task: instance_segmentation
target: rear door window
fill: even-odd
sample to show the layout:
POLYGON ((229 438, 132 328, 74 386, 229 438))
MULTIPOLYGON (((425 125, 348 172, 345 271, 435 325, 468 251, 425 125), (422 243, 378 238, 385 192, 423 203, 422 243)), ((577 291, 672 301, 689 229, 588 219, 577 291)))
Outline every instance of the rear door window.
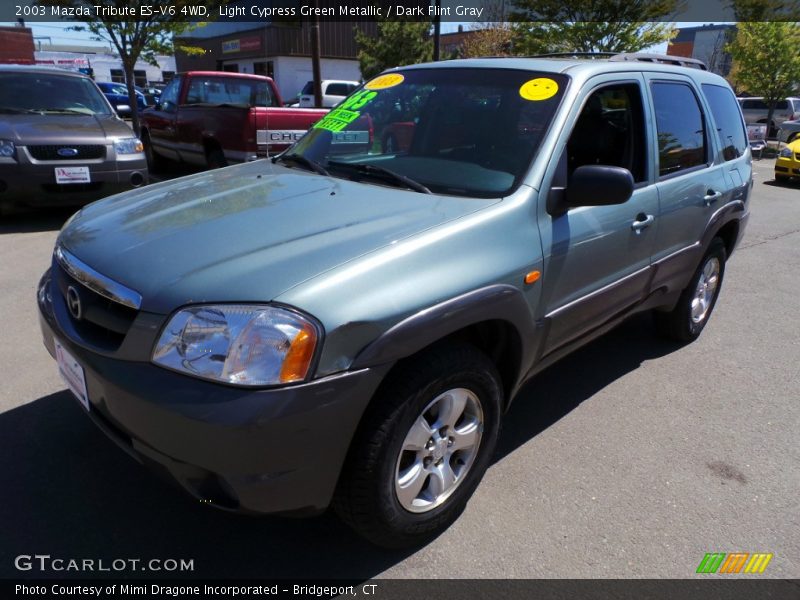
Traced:
POLYGON ((659 176, 664 177, 707 164, 707 146, 704 117, 695 93, 688 84, 677 82, 654 82, 651 86, 656 117, 659 159, 659 176))
POLYGON ((717 133, 724 160, 732 160, 743 155, 747 147, 747 138, 739 108, 732 92, 725 87, 711 84, 702 84, 702 89, 709 104, 712 116, 716 125, 717 133))

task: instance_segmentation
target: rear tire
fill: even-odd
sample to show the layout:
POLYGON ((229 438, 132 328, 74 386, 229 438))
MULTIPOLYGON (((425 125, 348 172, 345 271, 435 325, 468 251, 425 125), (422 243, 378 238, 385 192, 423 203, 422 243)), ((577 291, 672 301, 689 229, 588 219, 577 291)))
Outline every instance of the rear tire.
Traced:
POLYGON ((419 545, 440 534, 458 518, 489 466, 499 433, 502 401, 502 388, 496 368, 484 354, 469 345, 437 346, 400 366, 390 375, 363 418, 352 444, 334 499, 334 507, 340 518, 361 535, 378 546, 396 548, 419 545))
POLYGON ((697 339, 708 322, 720 292, 724 274, 727 255, 724 243, 720 238, 714 238, 686 288, 682 292, 676 305, 671 312, 654 312, 654 319, 657 330, 663 337, 681 342, 688 343, 697 339))
POLYGON ((223 151, 219 146, 209 146, 206 150, 206 162, 208 169, 216 169, 228 166, 228 164, 223 151))

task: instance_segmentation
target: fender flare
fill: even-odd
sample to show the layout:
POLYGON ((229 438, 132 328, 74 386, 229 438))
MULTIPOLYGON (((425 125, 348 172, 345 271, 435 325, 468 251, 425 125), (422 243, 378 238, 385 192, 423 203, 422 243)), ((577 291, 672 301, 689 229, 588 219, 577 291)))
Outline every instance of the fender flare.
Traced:
POLYGON ((412 355, 435 342, 469 326, 488 321, 504 321, 517 331, 521 347, 521 352, 518 378, 526 370, 533 355, 536 326, 529 306, 522 292, 516 287, 506 284, 497 284, 474 290, 424 309, 400 321, 361 350, 352 363, 351 369, 365 368, 394 362, 412 355))

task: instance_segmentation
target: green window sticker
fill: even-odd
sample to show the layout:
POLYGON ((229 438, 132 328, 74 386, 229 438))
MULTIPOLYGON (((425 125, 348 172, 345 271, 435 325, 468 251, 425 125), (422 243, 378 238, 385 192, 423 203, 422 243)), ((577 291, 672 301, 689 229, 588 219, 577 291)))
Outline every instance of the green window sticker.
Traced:
POLYGON ((330 112, 314 126, 314 129, 321 129, 335 132, 339 132, 362 115, 359 110, 373 100, 377 96, 377 92, 368 90, 363 90, 349 98, 342 104, 330 112))

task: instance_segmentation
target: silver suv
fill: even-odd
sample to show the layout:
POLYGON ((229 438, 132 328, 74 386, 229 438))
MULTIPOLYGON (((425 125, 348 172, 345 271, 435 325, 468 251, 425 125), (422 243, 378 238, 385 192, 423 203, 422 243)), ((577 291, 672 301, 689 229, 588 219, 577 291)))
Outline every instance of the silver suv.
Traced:
POLYGON ((743 234, 749 213, 751 156, 741 112, 729 84, 710 72, 623 56, 600 60, 522 58, 446 61, 391 70, 363 84, 281 156, 166 182, 85 207, 60 232, 50 269, 41 280, 38 297, 44 341, 87 416, 135 457, 172 477, 204 504, 242 512, 312 514, 333 506, 345 521, 371 541, 388 547, 420 543, 438 534, 458 517, 492 461, 503 415, 525 382, 557 360, 638 312, 653 311, 658 332, 687 344, 702 334, 719 296, 727 261, 743 234), (387 130, 397 134, 396 144, 381 146, 387 130), (372 135, 370 144, 351 142, 372 135))
MULTIPOLYGON (((790 97, 777 102, 773 114, 772 121, 769 128, 769 136, 773 137, 784 121, 800 119, 800 98, 794 97, 790 97)), ((747 98, 737 98, 742 110, 746 124, 766 123, 768 116, 768 106, 764 101, 763 97, 749 97, 747 98)))
POLYGON ((148 173, 142 145, 128 125, 118 117, 106 98, 90 78, 79 73, 58 69, 37 67, 0 66, 0 212, 15 205, 44 206, 76 205, 147 184, 148 173))

